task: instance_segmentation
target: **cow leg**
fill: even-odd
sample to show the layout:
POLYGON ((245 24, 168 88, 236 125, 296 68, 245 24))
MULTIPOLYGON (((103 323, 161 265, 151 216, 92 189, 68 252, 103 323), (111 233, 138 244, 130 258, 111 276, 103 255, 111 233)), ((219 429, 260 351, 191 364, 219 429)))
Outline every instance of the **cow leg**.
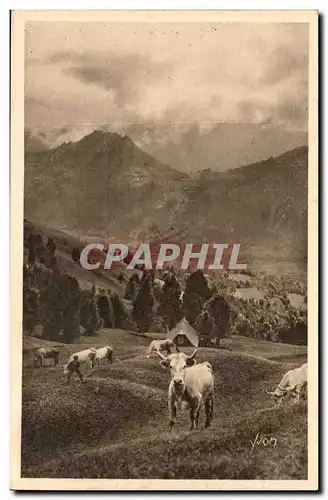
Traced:
POLYGON ((191 422, 190 431, 196 429, 196 420, 197 410, 196 412, 194 408, 191 408, 190 413, 190 418, 191 422))
POLYGON ((293 400, 294 404, 298 404, 300 401, 300 390, 298 388, 294 388, 296 389, 292 392, 293 400))
POLYGON ((76 370, 76 372, 80 380, 81 384, 83 384, 83 378, 82 374, 80 370, 76 370))
POLYGON ((200 411, 200 407, 199 407, 196 414, 195 424, 197 431, 199 427, 199 421, 200 411))
POLYGON ((282 405, 283 400, 283 396, 279 397, 278 397, 274 399, 275 405, 278 407, 282 405))
POLYGON ((40 363, 40 367, 43 367, 43 357, 41 356, 39 357, 40 363))
POLYGON ((175 401, 169 401, 169 417, 170 415, 169 430, 171 431, 173 427, 173 426, 176 422, 177 410, 175 401))
POLYGON ((205 428, 208 428, 211 424, 213 417, 213 405, 214 407, 213 393, 211 393, 208 397, 205 402, 205 416, 206 414, 205 428))
POLYGON ((198 421, 200 408, 201 404, 200 405, 201 401, 197 398, 193 398, 190 407, 190 413, 191 425, 190 430, 193 430, 198 428, 198 421))

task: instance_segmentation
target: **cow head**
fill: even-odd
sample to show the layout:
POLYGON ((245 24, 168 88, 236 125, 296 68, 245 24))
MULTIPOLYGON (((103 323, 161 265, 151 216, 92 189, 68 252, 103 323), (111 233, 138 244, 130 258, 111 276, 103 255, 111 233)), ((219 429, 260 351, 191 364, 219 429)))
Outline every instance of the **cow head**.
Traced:
POLYGON ((170 356, 165 356, 159 352, 156 353, 163 359, 160 362, 161 367, 166 370, 169 369, 170 371, 170 375, 174 385, 174 388, 182 391, 184 388, 184 382, 187 368, 192 366, 196 363, 195 356, 197 352, 197 348, 190 357, 184 353, 171 354, 170 356))
POLYGON ((273 401, 277 404, 280 404, 282 400, 283 396, 285 396, 286 393, 287 392, 279 387, 278 387, 273 391, 268 391, 266 390, 265 392, 272 397, 273 401))

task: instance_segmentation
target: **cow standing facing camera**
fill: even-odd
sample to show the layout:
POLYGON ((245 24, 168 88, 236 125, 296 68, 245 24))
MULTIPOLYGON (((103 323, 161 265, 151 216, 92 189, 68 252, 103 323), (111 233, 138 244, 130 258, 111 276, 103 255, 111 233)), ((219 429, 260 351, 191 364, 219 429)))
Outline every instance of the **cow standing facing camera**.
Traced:
POLYGON ((210 427, 213 416, 213 404, 214 378, 211 365, 207 362, 196 364, 195 356, 197 352, 197 348, 191 356, 184 353, 172 354, 166 357, 158 351, 157 353, 162 359, 160 362, 161 367, 170 372, 171 379, 168 391, 169 425, 170 431, 176 422, 177 410, 185 406, 190 408, 191 430, 198 429, 200 410, 204 404, 206 417, 205 428, 210 427))

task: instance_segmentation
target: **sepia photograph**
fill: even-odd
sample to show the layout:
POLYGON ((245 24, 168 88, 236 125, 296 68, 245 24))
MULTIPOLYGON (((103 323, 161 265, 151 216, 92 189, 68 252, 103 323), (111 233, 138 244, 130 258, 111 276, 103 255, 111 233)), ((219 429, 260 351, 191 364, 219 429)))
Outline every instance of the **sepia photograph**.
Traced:
POLYGON ((11 490, 318 490, 318 80, 318 11, 16 11, 12 12, 11 29, 11 490))

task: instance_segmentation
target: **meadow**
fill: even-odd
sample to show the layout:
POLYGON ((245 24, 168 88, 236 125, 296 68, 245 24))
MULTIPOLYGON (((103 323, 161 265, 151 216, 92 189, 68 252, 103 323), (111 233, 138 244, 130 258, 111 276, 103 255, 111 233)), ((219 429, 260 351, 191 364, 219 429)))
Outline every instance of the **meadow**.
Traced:
MULTIPOLYGON (((202 429, 205 415, 201 415, 200 430, 189 432, 189 411, 180 414, 174 431, 168 433, 167 392, 169 378, 159 365, 158 358, 145 359, 145 352, 151 336, 140 336, 121 330, 102 329, 96 337, 80 337, 75 344, 67 345, 24 336, 22 423, 22 477, 73 478, 236 479, 307 479, 307 402, 275 408, 265 391, 274 388, 287 370, 306 362, 307 350, 306 346, 294 346, 241 337, 231 337, 223 341, 221 349, 199 348, 197 361, 211 361, 215 376, 214 421, 209 429, 202 429), (109 344, 114 348, 114 364, 92 369, 82 366, 86 384, 81 385, 76 377, 68 385, 63 375, 63 365, 71 353, 94 344, 98 346, 109 344), (60 347, 60 360, 58 367, 33 368, 33 351, 41 345, 55 345, 60 347), (255 437, 276 439, 276 446, 260 444, 252 448, 255 437)), ((187 353, 193 349, 183 348, 187 353)))

